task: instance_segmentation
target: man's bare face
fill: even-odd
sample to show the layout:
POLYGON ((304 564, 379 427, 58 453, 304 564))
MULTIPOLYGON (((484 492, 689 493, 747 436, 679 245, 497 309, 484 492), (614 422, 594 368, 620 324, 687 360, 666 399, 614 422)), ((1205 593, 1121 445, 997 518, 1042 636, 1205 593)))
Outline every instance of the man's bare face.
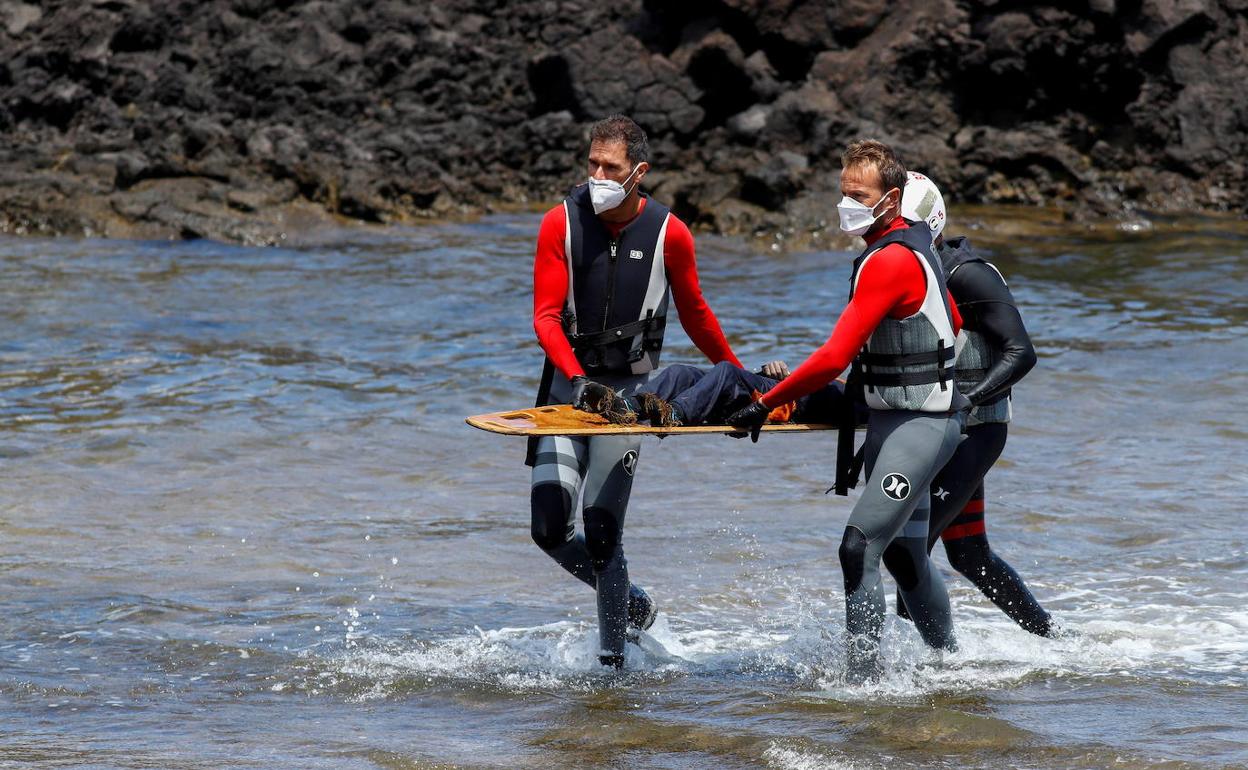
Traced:
POLYGON ((634 166, 628 161, 626 144, 621 141, 596 141, 591 144, 588 159, 588 174, 590 178, 602 180, 612 180, 622 184, 629 178, 634 166))

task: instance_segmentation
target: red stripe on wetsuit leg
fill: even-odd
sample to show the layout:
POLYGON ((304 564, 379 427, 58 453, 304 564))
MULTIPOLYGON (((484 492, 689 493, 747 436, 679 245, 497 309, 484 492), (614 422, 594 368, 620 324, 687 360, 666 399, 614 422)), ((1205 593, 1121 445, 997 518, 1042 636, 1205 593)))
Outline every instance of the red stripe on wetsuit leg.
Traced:
MULTIPOLYGON (((985 508, 984 498, 980 496, 969 500, 951 524, 942 532, 941 537, 943 541, 950 541, 973 536, 986 534, 986 528, 984 512, 985 508)), ((977 489, 977 494, 981 493, 977 489)))
POLYGON ((947 527, 941 534, 942 541, 951 541, 973 536, 986 534, 986 525, 984 520, 980 519, 969 523, 947 527))

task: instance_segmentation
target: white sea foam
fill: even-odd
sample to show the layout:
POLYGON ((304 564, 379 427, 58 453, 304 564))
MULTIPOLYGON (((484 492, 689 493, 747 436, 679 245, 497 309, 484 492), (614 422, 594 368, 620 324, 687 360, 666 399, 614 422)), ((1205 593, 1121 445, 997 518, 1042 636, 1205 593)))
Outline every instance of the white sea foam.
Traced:
POLYGON ((719 628, 686 622, 663 615, 637 645, 627 646, 625 677, 619 677, 598 664, 597 630, 591 621, 564 621, 532 627, 477 628, 471 633, 407 643, 372 639, 345 650, 332 665, 342 673, 371 683, 366 693, 383 697, 397 684, 452 682, 516 691, 589 690, 652 676, 714 676, 726 673, 746 673, 765 679, 791 680, 811 697, 849 700, 886 698, 904 700, 940 692, 958 692, 1010 687, 1034 677, 1161 676, 1243 686, 1241 673, 1248 657, 1248 613, 1241 611, 1212 612, 1206 607, 1199 618, 1161 606, 1142 605, 1126 611, 1093 608, 1061 614, 1059 621, 1073 632, 1054 640, 1025 633, 993 608, 975 607, 958 612, 958 651, 942 654, 926 648, 911 624, 891 616, 886 623, 883 645, 886 675, 878 682, 862 687, 844 683, 839 627, 834 609, 806 604, 771 613, 757 623, 741 622, 719 628))
POLYGON ((851 760, 830 749, 811 750, 783 745, 779 742, 772 742, 763 755, 768 767, 774 770, 872 770, 877 766, 868 764, 861 760, 851 760))

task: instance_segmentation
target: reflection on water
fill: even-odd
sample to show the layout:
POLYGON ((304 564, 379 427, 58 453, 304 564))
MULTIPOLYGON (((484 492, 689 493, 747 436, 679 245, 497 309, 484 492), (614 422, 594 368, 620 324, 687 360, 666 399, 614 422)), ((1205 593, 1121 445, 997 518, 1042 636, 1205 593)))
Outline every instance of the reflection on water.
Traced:
MULTIPOLYGON (((7 610, 0 618, 0 764, 42 767, 670 767, 873 768, 895 767, 1248 767, 1248 625, 1242 464, 1248 409, 1248 227, 1228 220, 1174 220, 1123 228, 1032 222, 1032 211, 994 220, 974 208, 953 213, 1009 277, 1042 353, 1041 364, 1019 389, 1011 442, 987 486, 991 538, 1072 635, 1051 642, 1022 633, 961 578, 949 573, 961 650, 940 658, 927 650, 907 623, 888 621, 889 676, 866 690, 843 684, 839 648, 842 598, 834 548, 850 503, 825 496, 833 454, 826 435, 766 436, 758 446, 706 436, 646 442, 626 533, 632 574, 661 602, 661 618, 616 677, 594 665, 593 595, 558 571, 530 542, 522 442, 468 430, 462 416, 528 402, 540 366, 529 323, 532 215, 413 230, 339 231, 297 248, 260 250, 208 243, 0 240, 6 333, 0 343, 0 572, 7 610)), ((699 239, 704 289, 743 361, 797 360, 824 339, 845 299, 849 252, 766 253, 743 240, 699 239)), ((697 362, 695 351, 674 324, 666 361, 697 362)))

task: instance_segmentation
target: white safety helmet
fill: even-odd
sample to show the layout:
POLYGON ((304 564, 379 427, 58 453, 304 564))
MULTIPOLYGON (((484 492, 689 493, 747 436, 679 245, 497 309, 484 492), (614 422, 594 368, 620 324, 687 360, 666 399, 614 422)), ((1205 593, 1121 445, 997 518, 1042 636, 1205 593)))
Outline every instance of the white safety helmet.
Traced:
POLYGON ((946 209, 942 194, 932 181, 920 173, 909 171, 906 185, 903 192, 901 204, 901 215, 908 220, 926 222, 932 232, 933 243, 942 232, 946 222, 946 209))

